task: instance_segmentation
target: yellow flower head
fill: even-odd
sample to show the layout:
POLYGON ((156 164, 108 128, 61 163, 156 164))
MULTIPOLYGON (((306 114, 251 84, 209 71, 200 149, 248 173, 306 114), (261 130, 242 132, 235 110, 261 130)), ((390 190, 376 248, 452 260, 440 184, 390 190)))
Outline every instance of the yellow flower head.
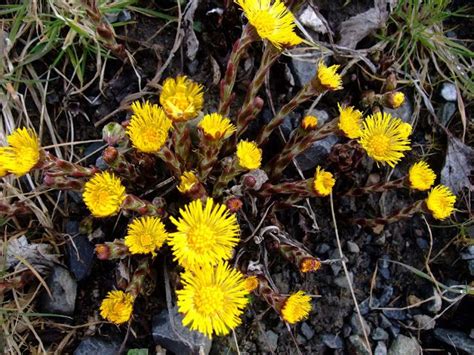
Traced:
POLYGON ((205 115, 198 125, 206 137, 211 140, 219 140, 223 138, 227 138, 231 135, 236 131, 236 127, 232 124, 229 118, 226 118, 221 115, 217 113, 213 113, 205 115))
POLYGON ((177 228, 177 232, 171 233, 169 242, 168 243, 172 248, 175 260, 181 265, 187 268, 192 268, 204 264, 216 265, 220 260, 227 260, 232 256, 232 252, 239 239, 238 236, 240 231, 236 216, 230 213, 226 206, 216 203, 211 198, 207 198, 204 207, 201 200, 195 200, 186 205, 184 209, 180 209, 180 217, 178 220, 173 217, 170 218, 172 222, 177 228))
POLYGON ((168 78, 164 81, 162 91, 160 97, 160 102, 162 106, 169 118, 176 122, 180 122, 187 121, 194 118, 198 115, 204 104, 203 89, 202 85, 196 83, 184 76, 178 76, 176 79, 172 78, 168 78))
POLYGON ((403 104, 405 100, 405 95, 402 93, 404 92, 395 92, 397 93, 393 93, 390 98, 391 104, 391 105, 394 109, 398 108, 403 104))
POLYGON ((241 321, 240 317, 248 302, 248 297, 249 292, 245 287, 245 283, 244 276, 237 270, 229 267, 226 262, 219 262, 216 266, 204 265, 200 268, 192 270, 186 270, 181 276, 184 287, 180 290, 176 291, 177 295, 177 305, 180 313, 184 314, 183 324, 193 330, 197 330, 211 339, 214 333, 219 336, 228 334, 233 329, 240 325, 241 321))
POLYGON ((255 142, 250 142, 243 140, 238 143, 237 147, 237 151, 236 155, 237 155, 239 165, 243 168, 250 170, 259 169, 261 165, 262 155, 262 151, 255 142))
POLYGON ((195 185, 199 183, 199 180, 195 174, 191 171, 186 171, 181 175, 180 179, 180 183, 177 187, 178 191, 182 193, 186 193, 190 191, 195 185))
POLYGON ((454 210, 454 205, 456 201, 456 197, 449 188, 443 185, 438 185, 430 191, 426 200, 425 201, 428 208, 432 213, 434 218, 441 220, 445 219, 451 215, 454 210))
POLYGON ((131 106, 133 111, 132 117, 126 131, 132 143, 133 147, 142 152, 149 153, 154 153, 160 151, 167 139, 169 130, 171 127, 172 123, 166 116, 162 109, 155 104, 151 105, 148 101, 143 104, 136 100, 131 106))
POLYGON ((430 189, 436 179, 436 175, 426 162, 421 161, 414 164, 409 170, 408 178, 410 183, 410 187, 417 190, 424 191, 430 189))
POLYGON ((115 215, 120 209, 120 207, 126 196, 124 187, 121 182, 120 178, 115 177, 114 173, 105 172, 101 172, 94 175, 90 180, 86 182, 84 187, 83 198, 86 205, 94 217, 105 217, 115 215))
POLYGON ((354 109, 352 106, 342 107, 338 104, 340 114, 339 118, 338 127, 341 131, 343 131, 346 136, 351 139, 359 138, 361 134, 362 120, 362 113, 358 110, 354 109))
POLYGON ((134 299, 132 295, 119 290, 110 291, 102 302, 100 309, 100 313, 102 317, 110 322, 117 324, 121 324, 128 321, 130 319, 133 309, 134 299))
POLYGON ((250 292, 254 291, 259 285, 258 278, 255 276, 247 276, 244 281, 244 285, 247 291, 250 292))
POLYGON ((368 155, 379 163, 386 164, 393 168, 396 164, 404 155, 404 151, 411 150, 410 143, 407 133, 409 127, 411 131, 411 126, 403 122, 398 118, 392 118, 391 114, 378 112, 373 115, 366 118, 363 123, 363 127, 359 143, 366 151, 368 155))
POLYGON ((304 130, 312 130, 316 128, 318 123, 318 121, 317 117, 310 115, 306 116, 305 116, 301 122, 301 125, 304 130))
POLYGON ((408 123, 404 122, 402 122, 400 126, 400 132, 403 137, 407 138, 411 135, 413 127, 408 123))
POLYGON ((129 224, 127 234, 125 238, 125 244, 129 249, 132 254, 146 254, 151 253, 152 255, 156 255, 156 250, 161 247, 168 237, 168 234, 165 229, 164 225, 158 217, 153 217, 148 216, 136 218, 129 224))
POLYGON ((315 173, 313 181, 313 188, 315 193, 320 196, 327 196, 331 193, 332 189, 335 184, 335 180, 331 172, 326 171, 318 166, 315 173))
POLYGON ((281 310, 281 314, 283 319, 290 324, 294 324, 307 318, 311 309, 311 298, 302 291, 298 291, 287 298, 281 310))
POLYGON ((295 26, 293 14, 285 7, 284 3, 279 0, 272 1, 270 0, 236 0, 243 10, 250 24, 254 27, 261 38, 270 41, 276 48, 280 49, 284 47, 294 46, 300 44, 302 40, 294 31, 295 26))
POLYGON ((32 130, 25 128, 19 128, 7 136, 8 147, 0 147, 0 176, 4 176, 8 173, 12 173, 18 176, 22 176, 26 174, 38 163, 40 156, 40 145, 36 133, 32 130))
POLYGON ((333 91, 337 90, 342 89, 342 79, 340 75, 336 72, 340 65, 333 65, 328 67, 321 61, 318 66, 317 75, 317 84, 325 90, 333 91))
POLYGON ((315 258, 310 258, 308 257, 303 260, 300 265, 300 270, 302 273, 306 273, 316 271, 321 267, 321 262, 315 258))

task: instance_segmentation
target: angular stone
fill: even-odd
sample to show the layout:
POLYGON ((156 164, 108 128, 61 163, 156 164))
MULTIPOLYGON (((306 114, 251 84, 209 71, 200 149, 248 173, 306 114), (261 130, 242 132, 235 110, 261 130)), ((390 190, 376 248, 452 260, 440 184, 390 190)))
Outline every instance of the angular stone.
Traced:
POLYGON ((379 340, 388 340, 389 336, 387 332, 383 329, 379 327, 377 327, 373 332, 371 337, 372 337, 373 340, 381 341, 379 340))
POLYGON ((457 92, 456 87, 454 84, 450 83, 443 83, 440 94, 446 101, 451 101, 453 102, 457 100, 457 92))
POLYGON ((167 309, 154 316, 152 322, 152 335, 155 343, 176 354, 190 355, 199 354, 208 354, 211 348, 212 342, 209 338, 199 332, 190 330, 182 324, 183 315, 179 314, 176 307, 170 310, 171 318, 167 309))
POLYGON ((474 340, 468 337, 468 335, 460 331, 441 328, 436 328, 434 332, 435 337, 441 341, 460 350, 464 351, 468 354, 474 354, 474 340))
POLYGON ((370 349, 368 349, 366 344, 364 338, 358 335, 351 335, 349 338, 349 349, 356 355, 367 355, 371 354, 371 353, 370 349))
POLYGON ((71 238, 67 240, 66 248, 67 258, 69 270, 73 273, 77 281, 82 281, 90 275, 94 258, 94 247, 85 234, 79 234, 79 221, 68 221, 66 225, 66 233, 70 235, 71 238))
POLYGON ((413 338, 408 337, 400 334, 392 343, 389 350, 388 355, 416 355, 421 354, 421 348, 417 341, 413 338))
POLYGON ((416 322, 418 327, 424 330, 429 330, 434 328, 436 324, 436 321, 431 317, 426 315, 420 314, 418 314, 413 317, 416 322))
POLYGON ((378 342, 376 347, 374 351, 374 355, 387 355, 387 348, 385 343, 383 342, 378 342))
POLYGON ((40 307, 43 312, 66 315, 70 315, 74 312, 77 293, 77 283, 71 276, 68 270, 63 267, 56 265, 47 279, 46 282, 51 293, 52 297, 45 291, 42 294, 40 298, 40 307))
POLYGON ((328 347, 332 349, 342 349, 344 346, 343 340, 340 336, 331 334, 323 334, 321 338, 324 344, 328 347))
POLYGON ((73 355, 89 355, 93 354, 108 355, 116 355, 119 350, 121 345, 119 341, 106 340, 100 338, 92 337, 83 339, 75 350, 74 349, 73 355))
POLYGON ((358 253, 360 252, 360 248, 359 247, 355 242, 349 241, 347 243, 347 248, 349 252, 354 253, 358 253))
POLYGON ((307 322, 303 322, 301 325, 301 332, 308 340, 312 339, 315 333, 313 329, 309 326, 307 322))

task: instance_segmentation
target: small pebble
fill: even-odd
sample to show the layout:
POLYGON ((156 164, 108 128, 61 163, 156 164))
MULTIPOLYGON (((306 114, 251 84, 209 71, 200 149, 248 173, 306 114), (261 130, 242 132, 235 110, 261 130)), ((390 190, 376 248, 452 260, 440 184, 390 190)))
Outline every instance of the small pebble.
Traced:
POLYGON ((352 253, 359 253, 360 251, 360 250, 359 246, 355 243, 351 241, 348 241, 347 244, 348 251, 352 253))
POLYGON ((441 96, 447 101, 456 101, 457 97, 457 94, 456 87, 454 84, 450 83, 443 83, 443 85, 441 89, 441 96))
POLYGON ((384 342, 378 342, 376 347, 374 351, 374 355, 386 355, 387 353, 387 348, 384 342))

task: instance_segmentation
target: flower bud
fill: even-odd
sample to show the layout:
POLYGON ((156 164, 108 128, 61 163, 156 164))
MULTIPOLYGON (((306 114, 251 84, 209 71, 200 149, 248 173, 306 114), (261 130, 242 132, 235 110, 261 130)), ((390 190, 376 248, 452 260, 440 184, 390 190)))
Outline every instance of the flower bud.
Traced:
POLYGON ((117 123, 109 123, 103 127, 102 134, 102 139, 109 145, 116 145, 122 142, 126 139, 126 135, 124 127, 121 125, 117 123))

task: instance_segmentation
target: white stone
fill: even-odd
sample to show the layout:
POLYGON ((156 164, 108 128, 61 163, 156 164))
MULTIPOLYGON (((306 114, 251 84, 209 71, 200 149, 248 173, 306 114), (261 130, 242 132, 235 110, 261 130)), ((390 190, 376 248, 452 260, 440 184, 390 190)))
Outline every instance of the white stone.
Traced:
POLYGON ((298 18, 301 23, 302 24, 318 33, 325 34, 327 33, 327 29, 326 27, 318 16, 313 9, 309 6, 307 6, 300 14, 298 18))

